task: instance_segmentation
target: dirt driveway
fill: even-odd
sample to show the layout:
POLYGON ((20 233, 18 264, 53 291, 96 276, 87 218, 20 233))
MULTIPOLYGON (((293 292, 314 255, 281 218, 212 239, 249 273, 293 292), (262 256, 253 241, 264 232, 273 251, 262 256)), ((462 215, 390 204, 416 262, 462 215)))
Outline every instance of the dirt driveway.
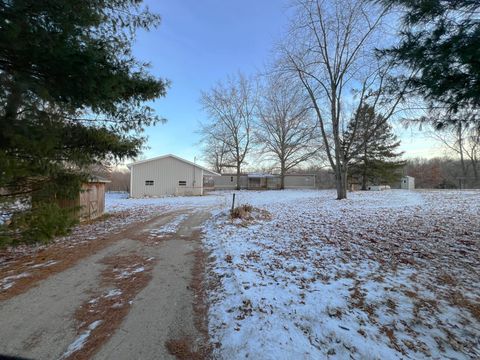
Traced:
POLYGON ((204 327, 201 299, 198 289, 201 273, 201 226, 209 215, 209 211, 184 208, 156 216, 147 221, 135 224, 90 242, 71 246, 63 245, 57 249, 44 251, 40 263, 34 263, 40 255, 33 255, 15 263, 16 268, 22 268, 23 272, 13 270, 7 267, 1 268, 3 285, 0 300, 0 355, 20 356, 31 359, 174 359, 173 353, 179 356, 201 358, 205 352, 206 334, 204 327), (5 278, 22 280, 30 275, 30 280, 13 286, 5 278))

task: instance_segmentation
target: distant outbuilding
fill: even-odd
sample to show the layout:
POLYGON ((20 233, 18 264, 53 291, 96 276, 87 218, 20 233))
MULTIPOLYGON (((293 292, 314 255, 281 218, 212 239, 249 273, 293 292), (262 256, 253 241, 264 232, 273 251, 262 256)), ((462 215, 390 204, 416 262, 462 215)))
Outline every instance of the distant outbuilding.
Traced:
POLYGON ((410 190, 414 190, 415 188, 415 178, 410 176, 403 176, 401 180, 401 189, 410 190))
POLYGON ((153 158, 132 163, 126 166, 130 169, 130 197, 134 198, 182 195, 203 195, 204 185, 204 176, 221 176, 195 163, 171 154, 167 154, 153 158))
MULTIPOLYGON (((240 189, 257 190, 267 190, 280 189, 281 185, 281 180, 280 175, 257 173, 250 173, 240 175, 240 189)), ((315 189, 315 174, 286 174, 284 180, 284 185, 285 189, 315 189)), ((214 177, 214 190, 227 190, 236 189, 237 185, 237 178, 236 174, 223 174, 219 177, 214 177)))

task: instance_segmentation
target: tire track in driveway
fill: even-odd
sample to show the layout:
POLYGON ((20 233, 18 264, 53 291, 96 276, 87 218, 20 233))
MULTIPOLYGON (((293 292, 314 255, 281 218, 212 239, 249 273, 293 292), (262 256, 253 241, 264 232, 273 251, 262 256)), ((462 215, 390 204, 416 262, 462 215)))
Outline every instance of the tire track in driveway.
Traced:
POLYGON ((132 253, 111 256, 103 259, 102 263, 107 267, 101 272, 101 281, 102 289, 100 289, 76 311, 75 318, 78 325, 78 337, 69 346, 62 356, 62 359, 89 359, 98 349, 104 343, 112 336, 130 310, 134 298, 149 282, 152 277, 151 273, 155 262, 155 258, 142 256, 137 251, 132 253))

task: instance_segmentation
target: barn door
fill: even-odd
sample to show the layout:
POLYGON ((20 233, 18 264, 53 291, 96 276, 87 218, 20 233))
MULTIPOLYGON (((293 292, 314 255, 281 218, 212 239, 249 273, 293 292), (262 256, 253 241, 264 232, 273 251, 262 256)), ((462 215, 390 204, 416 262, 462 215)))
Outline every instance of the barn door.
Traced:
POLYGON ((97 193, 98 193, 96 184, 91 184, 89 194, 89 204, 88 202, 89 210, 89 219, 93 219, 97 217, 98 213, 98 198, 97 193))
POLYGON ((92 219, 96 217, 97 217, 98 213, 98 201, 94 200, 91 200, 89 204, 89 218, 92 219))

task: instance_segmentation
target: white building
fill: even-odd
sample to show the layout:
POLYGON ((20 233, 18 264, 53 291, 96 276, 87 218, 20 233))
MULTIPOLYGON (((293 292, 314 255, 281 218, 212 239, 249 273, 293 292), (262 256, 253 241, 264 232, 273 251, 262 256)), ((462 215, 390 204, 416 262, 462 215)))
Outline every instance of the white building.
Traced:
POLYGON ((404 176, 401 180, 401 189, 412 190, 416 189, 415 188, 415 178, 410 176, 404 176))
MULTIPOLYGON (((248 174, 240 174, 240 188, 242 189, 257 190, 280 189, 281 183, 280 175, 265 174, 259 173, 252 173, 248 174)), ((284 180, 284 189, 315 189, 315 174, 286 174, 284 180)), ((214 177, 214 190, 223 190, 236 189, 237 185, 237 178, 236 174, 232 173, 230 174, 223 174, 219 177, 214 177)))
POLYGON ((171 154, 140 161, 127 165, 130 170, 130 197, 134 198, 149 197, 155 197, 177 195, 203 195, 203 182, 204 176, 218 176, 220 175, 207 169, 197 164, 171 154))

